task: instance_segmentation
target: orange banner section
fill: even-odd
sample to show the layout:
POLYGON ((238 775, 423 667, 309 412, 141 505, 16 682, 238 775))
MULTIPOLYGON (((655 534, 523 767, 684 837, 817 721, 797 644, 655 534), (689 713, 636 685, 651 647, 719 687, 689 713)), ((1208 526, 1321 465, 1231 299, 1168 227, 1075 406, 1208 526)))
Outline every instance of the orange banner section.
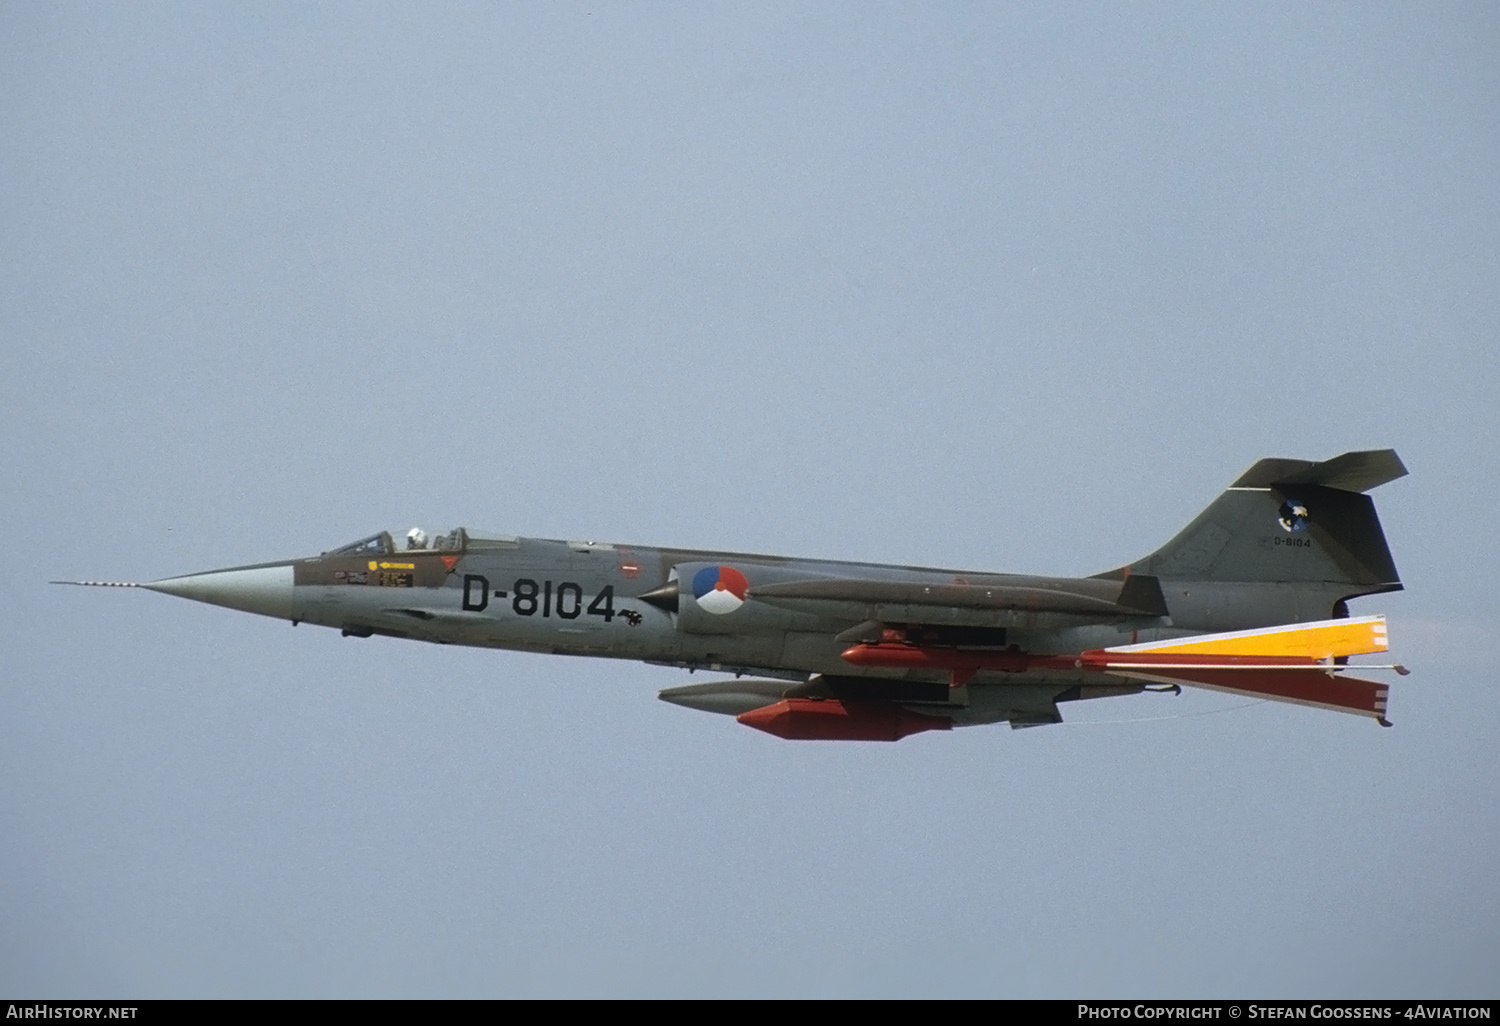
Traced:
POLYGON ((1388 646, 1385 619, 1378 616, 1321 621, 1244 631, 1205 635, 1107 648, 1104 652, 1125 654, 1148 653, 1163 655, 1279 657, 1319 660, 1335 657, 1386 652, 1388 646))

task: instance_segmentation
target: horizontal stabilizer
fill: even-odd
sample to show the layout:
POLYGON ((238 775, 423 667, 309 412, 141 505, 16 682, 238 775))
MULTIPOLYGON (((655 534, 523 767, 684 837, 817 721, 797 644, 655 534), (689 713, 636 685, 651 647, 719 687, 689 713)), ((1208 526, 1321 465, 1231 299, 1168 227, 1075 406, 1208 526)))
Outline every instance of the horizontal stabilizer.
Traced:
POLYGON ((1408 472, 1394 450, 1352 451, 1321 462, 1282 458, 1261 459, 1236 481, 1234 487, 1247 488, 1260 488, 1303 485, 1316 485, 1351 492, 1366 492, 1380 485, 1405 476, 1408 472))

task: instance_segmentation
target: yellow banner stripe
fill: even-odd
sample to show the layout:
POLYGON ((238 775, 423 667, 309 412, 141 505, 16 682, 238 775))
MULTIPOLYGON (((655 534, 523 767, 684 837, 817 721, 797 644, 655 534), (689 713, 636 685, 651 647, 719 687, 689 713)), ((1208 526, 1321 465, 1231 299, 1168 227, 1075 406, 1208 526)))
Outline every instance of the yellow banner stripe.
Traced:
POLYGON ((1318 659, 1385 652, 1389 648, 1384 617, 1367 618, 1331 620, 1238 632, 1195 636, 1165 641, 1114 647, 1104 650, 1108 652, 1148 652, 1166 654, 1273 656, 1300 656, 1318 659))

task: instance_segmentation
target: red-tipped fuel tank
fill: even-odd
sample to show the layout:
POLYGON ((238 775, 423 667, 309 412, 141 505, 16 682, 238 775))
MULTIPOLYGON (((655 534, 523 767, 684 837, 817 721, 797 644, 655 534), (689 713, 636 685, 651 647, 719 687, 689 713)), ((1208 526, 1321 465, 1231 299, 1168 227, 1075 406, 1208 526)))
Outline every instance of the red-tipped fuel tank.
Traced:
POLYGON ((742 713, 736 718, 742 723, 787 740, 835 740, 894 741, 913 734, 929 730, 948 730, 953 725, 949 719, 918 714, 890 702, 868 702, 791 698, 742 713))

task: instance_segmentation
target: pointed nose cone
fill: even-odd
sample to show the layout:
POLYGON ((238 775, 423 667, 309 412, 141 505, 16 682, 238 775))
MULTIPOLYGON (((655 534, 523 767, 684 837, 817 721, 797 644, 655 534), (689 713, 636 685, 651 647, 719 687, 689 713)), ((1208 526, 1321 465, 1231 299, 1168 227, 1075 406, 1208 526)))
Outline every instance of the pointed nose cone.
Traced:
POLYGON ((292 619, 293 567, 291 563, 279 564, 208 572, 167 579, 141 585, 150 590, 242 611, 287 619, 292 619))

